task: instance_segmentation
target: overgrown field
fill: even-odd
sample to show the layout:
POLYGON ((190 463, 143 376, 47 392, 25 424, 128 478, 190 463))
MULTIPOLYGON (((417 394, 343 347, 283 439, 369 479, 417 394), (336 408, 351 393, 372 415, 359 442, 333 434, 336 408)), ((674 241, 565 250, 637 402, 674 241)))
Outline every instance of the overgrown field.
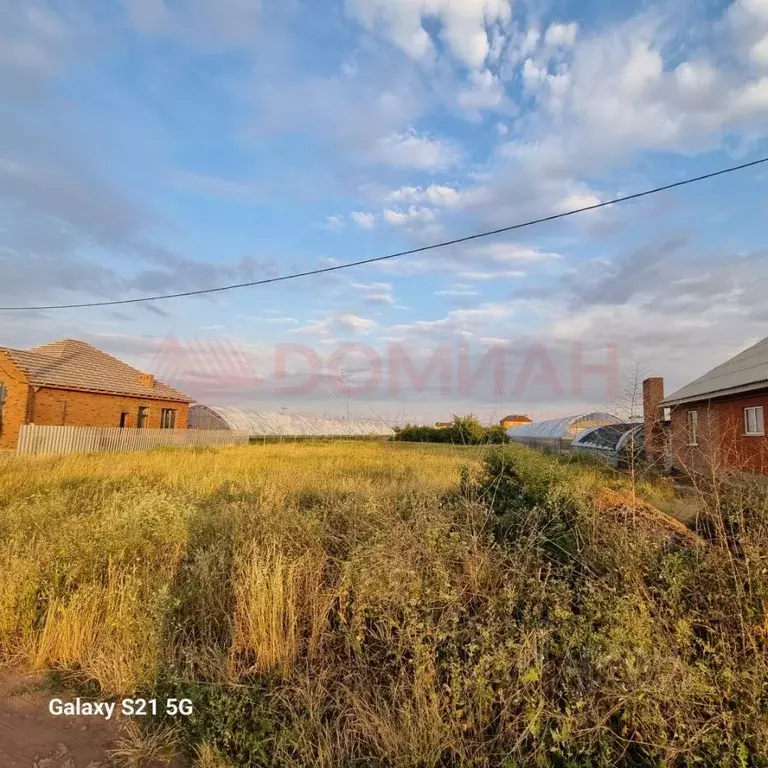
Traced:
POLYGON ((602 468, 569 465, 515 446, 483 448, 387 443, 344 443, 252 446, 217 450, 160 450, 147 454, 0 461, 0 653, 5 663, 62 672, 69 681, 105 696, 147 695, 193 699, 193 717, 147 722, 122 752, 137 757, 154 743, 182 748, 202 766, 366 766, 427 768, 441 766, 768 766, 768 503, 759 487, 711 485, 683 503, 664 482, 631 483, 602 468), (697 522, 698 535, 659 516, 653 506, 674 512, 681 503, 697 522))

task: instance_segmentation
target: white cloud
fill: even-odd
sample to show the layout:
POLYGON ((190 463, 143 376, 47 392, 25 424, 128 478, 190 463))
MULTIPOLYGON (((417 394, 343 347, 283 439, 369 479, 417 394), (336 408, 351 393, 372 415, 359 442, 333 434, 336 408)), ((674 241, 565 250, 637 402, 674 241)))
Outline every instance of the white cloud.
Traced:
POLYGON ((536 27, 531 27, 523 34, 517 34, 508 49, 507 59, 509 64, 513 66, 526 59, 537 50, 541 39, 540 31, 536 27))
MULTIPOLYGON (((760 43, 768 34, 764 0, 739 0, 716 26, 719 34, 701 44, 688 39, 700 29, 694 28, 682 39, 674 37, 675 21, 659 10, 639 15, 619 24, 587 33, 580 30, 570 46, 542 46, 536 35, 517 35, 510 47, 504 80, 519 79, 527 93, 534 97, 526 111, 515 121, 515 139, 500 147, 486 174, 461 191, 461 208, 476 215, 483 225, 497 226, 599 203, 604 197, 580 179, 599 175, 645 151, 671 151, 689 156, 722 146, 726 136, 755 140, 768 136, 768 77, 761 66, 763 50, 760 43), (510 222, 510 209, 516 213, 510 222)), ((560 30, 549 39, 570 42, 571 34, 560 30)))
POLYGON ((460 297, 467 297, 479 295, 479 291, 475 288, 469 285, 456 284, 446 289, 435 291, 435 296, 460 297))
POLYGON ((388 328, 389 334, 400 335, 406 338, 410 336, 443 336, 452 334, 468 338, 485 328, 490 323, 498 329, 498 323, 513 316, 516 310, 511 304, 487 302, 474 308, 468 309, 456 309, 449 312, 445 317, 435 320, 421 320, 410 323, 398 324, 388 328))
POLYGON ((553 23, 547 30, 545 36, 545 42, 547 46, 558 47, 565 47, 573 45, 576 39, 578 31, 578 25, 575 23, 561 24, 563 23, 553 23))
POLYGON ((410 206, 407 210, 403 211, 388 209, 384 211, 383 216, 386 221, 393 226, 404 227, 419 223, 430 223, 435 221, 436 217, 435 211, 427 207, 410 206))
POLYGON ((396 303, 395 297, 390 293, 387 292, 383 293, 374 293, 368 294, 363 297, 365 302, 368 304, 377 305, 387 305, 394 306, 396 303))
POLYGON ((390 283, 380 282, 374 283, 353 283, 351 287, 357 290, 366 291, 377 291, 379 292, 392 290, 392 286, 390 283))
POLYGON ((498 77, 488 70, 474 71, 470 74, 470 87, 460 91, 457 98, 459 108, 480 116, 478 111, 497 108, 502 104, 504 96, 504 89, 498 77))
POLYGON ((375 225, 376 218, 374 214, 363 212, 353 212, 351 215, 352 220, 359 226, 364 229, 372 229, 375 225))
POLYGON ((532 264, 561 259, 562 255, 552 252, 540 251, 532 247, 506 243, 498 242, 471 247, 468 251, 468 256, 464 261, 465 265, 470 262, 475 261, 482 263, 491 263, 497 265, 503 265, 527 263, 532 264))
POLYGON ((397 167, 410 168, 432 171, 437 171, 446 169, 457 164, 461 158, 461 151, 452 143, 436 138, 418 135, 413 129, 403 133, 394 133, 380 139, 373 152, 371 159, 379 162, 397 167))
POLYGON ((484 272, 474 271, 465 271, 458 274, 460 278, 468 280, 481 281, 498 280, 512 278, 521 278, 526 276, 526 272, 519 270, 498 270, 496 271, 488 271, 484 272))
POLYGON ((750 57, 753 63, 761 67, 768 67, 768 34, 752 46, 750 50, 750 57))
POLYGON ((334 314, 322 319, 311 320, 299 327, 287 332, 293 335, 302 336, 317 336, 334 337, 346 333, 366 335, 374 331, 379 326, 374 320, 362 317, 353 313, 344 313, 342 314, 334 314))
POLYGON ((332 321, 328 320, 311 320, 298 328, 292 330, 288 333, 299 335, 306 335, 311 336, 322 335, 326 335, 331 331, 332 321))
POLYGON ((352 313, 343 315, 336 320, 336 325, 341 328, 354 333, 365 334, 371 333, 378 325, 374 320, 361 317, 352 313))
POLYGON ((330 229, 334 230, 338 230, 342 229, 347 225, 343 217, 339 215, 333 215, 326 218, 325 222, 325 226, 330 229))
POLYGON ((599 205, 601 202, 600 198, 595 195, 586 193, 586 194, 573 193, 564 198, 560 205, 559 212, 568 212, 599 205))
POLYGON ((369 31, 380 34, 391 41, 410 57, 422 61, 432 59, 435 55, 436 48, 433 40, 423 25, 423 19, 436 18, 440 23, 440 36, 444 44, 455 58, 470 68, 481 69, 492 50, 487 30, 488 26, 497 22, 506 23, 512 15, 509 0, 346 0, 347 11, 362 23, 369 31))
POLYGON ((532 92, 538 90, 542 84, 546 81, 547 73, 546 67, 541 67, 535 63, 533 59, 527 58, 524 63, 522 73, 523 82, 525 89, 532 92))
POLYGON ((400 188, 392 191, 385 198, 390 202, 401 203, 405 202, 412 203, 419 203, 428 202, 435 206, 448 207, 458 204, 460 197, 460 192, 452 187, 441 185, 430 185, 426 187, 415 187, 409 186, 400 188))
MULTIPOLYGON (((661 21, 652 23, 640 18, 603 33, 580 39, 575 43, 567 70, 568 82, 558 84, 560 92, 551 94, 552 79, 543 77, 533 63, 528 68, 528 80, 545 88, 542 97, 544 108, 553 97, 567 129, 561 138, 567 156, 587 158, 598 156, 608 159, 634 151, 663 149, 690 152, 718 142, 724 133, 768 118, 768 93, 764 93, 762 81, 732 67, 720 67, 699 52, 697 57, 679 62, 672 68, 665 59, 661 21)), ((533 118, 529 123, 532 131, 537 123, 533 118)))

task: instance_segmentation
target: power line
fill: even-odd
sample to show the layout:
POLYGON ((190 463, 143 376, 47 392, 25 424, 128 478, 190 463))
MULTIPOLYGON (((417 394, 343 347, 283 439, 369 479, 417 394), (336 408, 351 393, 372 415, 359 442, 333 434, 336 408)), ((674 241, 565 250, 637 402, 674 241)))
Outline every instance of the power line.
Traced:
POLYGON ((69 309, 114 306, 133 304, 209 294, 287 281, 385 261, 447 247, 518 230, 540 224, 558 220, 610 206, 638 199, 768 163, 768 156, 760 159, 705 174, 655 188, 572 210, 492 230, 377 257, 296 273, 275 277, 212 288, 161 295, 109 301, 41 306, 13 307, 0 307, 0 311, 32 311, 69 309))

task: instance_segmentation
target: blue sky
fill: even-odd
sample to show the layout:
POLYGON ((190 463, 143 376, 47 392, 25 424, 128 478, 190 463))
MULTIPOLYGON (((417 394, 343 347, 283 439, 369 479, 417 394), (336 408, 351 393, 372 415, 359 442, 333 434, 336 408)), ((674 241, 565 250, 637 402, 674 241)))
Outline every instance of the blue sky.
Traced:
MULTIPOLYGON (((768 154, 768 0, 729 2, 510 2, 506 0, 134 0, 82 3, 0 0, 0 305, 23 305, 106 300, 206 288, 363 259, 590 204, 768 154)), ((586 373, 579 387, 573 363, 612 360, 622 383, 640 372, 664 376, 671 391, 766 334, 768 167, 500 237, 319 277, 211 296, 104 309, 0 314, 0 345, 26 347, 64 337, 83 338, 142 368, 151 368, 202 400, 429 421, 471 410, 488 419, 516 410, 541 418, 609 404, 619 395, 606 372, 586 373)))

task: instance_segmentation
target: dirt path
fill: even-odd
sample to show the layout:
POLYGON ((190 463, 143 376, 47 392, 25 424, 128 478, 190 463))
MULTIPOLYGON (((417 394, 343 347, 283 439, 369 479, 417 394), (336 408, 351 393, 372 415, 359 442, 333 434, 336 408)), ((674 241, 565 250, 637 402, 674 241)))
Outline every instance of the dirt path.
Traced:
POLYGON ((53 716, 48 709, 50 699, 61 695, 51 692, 37 677, 0 670, 0 768, 107 768, 107 751, 113 744, 119 733, 119 724, 114 721, 107 722, 103 718, 53 716))

